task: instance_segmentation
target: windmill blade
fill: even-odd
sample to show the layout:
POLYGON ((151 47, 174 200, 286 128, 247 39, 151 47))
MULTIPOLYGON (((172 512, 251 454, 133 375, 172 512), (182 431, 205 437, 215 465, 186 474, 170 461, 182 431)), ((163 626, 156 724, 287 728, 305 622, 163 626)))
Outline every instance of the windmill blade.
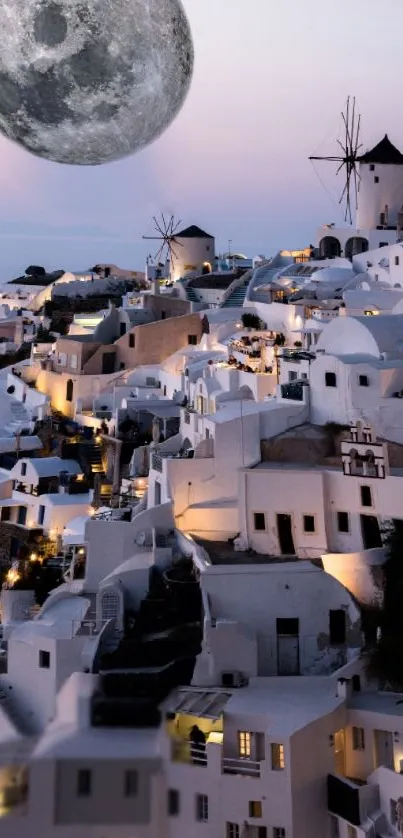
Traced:
POLYGON ((175 233, 181 225, 182 224, 182 220, 180 218, 175 224, 172 230, 172 235, 176 234, 175 233))
POLYGON ((170 239, 173 244, 178 247, 182 247, 184 246, 183 243, 178 240, 175 236, 170 237, 170 239))
POLYGON ((339 156, 310 156, 308 159, 311 161, 318 161, 335 162, 339 162, 345 159, 339 156))
POLYGON ((163 257, 163 253, 165 246, 165 242, 164 242, 156 253, 154 261, 158 263, 160 262, 162 255, 163 257))

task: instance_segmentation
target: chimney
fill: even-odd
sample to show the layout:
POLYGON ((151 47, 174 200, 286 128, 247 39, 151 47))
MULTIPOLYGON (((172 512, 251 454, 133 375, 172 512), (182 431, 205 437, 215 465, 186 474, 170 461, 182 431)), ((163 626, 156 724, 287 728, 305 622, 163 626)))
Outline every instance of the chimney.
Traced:
POLYGON ((351 679, 343 678, 339 678, 337 682, 337 696, 346 700, 350 698, 353 691, 352 687, 352 683, 351 679))

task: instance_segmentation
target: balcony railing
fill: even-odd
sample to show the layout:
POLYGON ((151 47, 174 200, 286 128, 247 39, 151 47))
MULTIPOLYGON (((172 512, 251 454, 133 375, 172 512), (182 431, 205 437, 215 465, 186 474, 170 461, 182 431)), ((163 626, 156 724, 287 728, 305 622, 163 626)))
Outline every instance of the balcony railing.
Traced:
POLYGON ((153 469, 162 473, 163 469, 163 459, 160 454, 153 453, 152 456, 152 467, 153 469))
POLYGON ((222 772, 225 774, 240 774, 246 776, 259 778, 261 773, 260 762, 248 759, 233 758, 223 757, 222 762, 222 772))
POLYGON ((172 742, 172 752, 171 750, 172 761, 177 762, 182 762, 200 766, 207 766, 208 760, 206 746, 200 745, 199 747, 194 743, 186 739, 174 739, 172 742))

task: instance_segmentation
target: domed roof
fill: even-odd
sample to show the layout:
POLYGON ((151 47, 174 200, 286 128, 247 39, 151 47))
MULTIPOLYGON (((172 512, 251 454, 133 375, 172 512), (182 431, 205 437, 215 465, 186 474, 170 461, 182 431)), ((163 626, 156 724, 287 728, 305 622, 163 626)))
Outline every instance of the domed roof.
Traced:
POLYGON ((120 336, 120 316, 118 311, 115 306, 112 306, 103 320, 99 323, 94 332, 93 339, 94 341, 106 345, 111 344, 120 336))

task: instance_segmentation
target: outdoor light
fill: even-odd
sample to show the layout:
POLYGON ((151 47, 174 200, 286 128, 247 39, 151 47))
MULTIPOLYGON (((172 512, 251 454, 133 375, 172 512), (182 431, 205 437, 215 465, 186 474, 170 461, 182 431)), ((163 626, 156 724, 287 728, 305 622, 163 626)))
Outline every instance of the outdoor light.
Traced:
POLYGON ((33 552, 32 554, 31 552, 30 559, 32 561, 36 561, 37 557, 37 554, 33 552))

